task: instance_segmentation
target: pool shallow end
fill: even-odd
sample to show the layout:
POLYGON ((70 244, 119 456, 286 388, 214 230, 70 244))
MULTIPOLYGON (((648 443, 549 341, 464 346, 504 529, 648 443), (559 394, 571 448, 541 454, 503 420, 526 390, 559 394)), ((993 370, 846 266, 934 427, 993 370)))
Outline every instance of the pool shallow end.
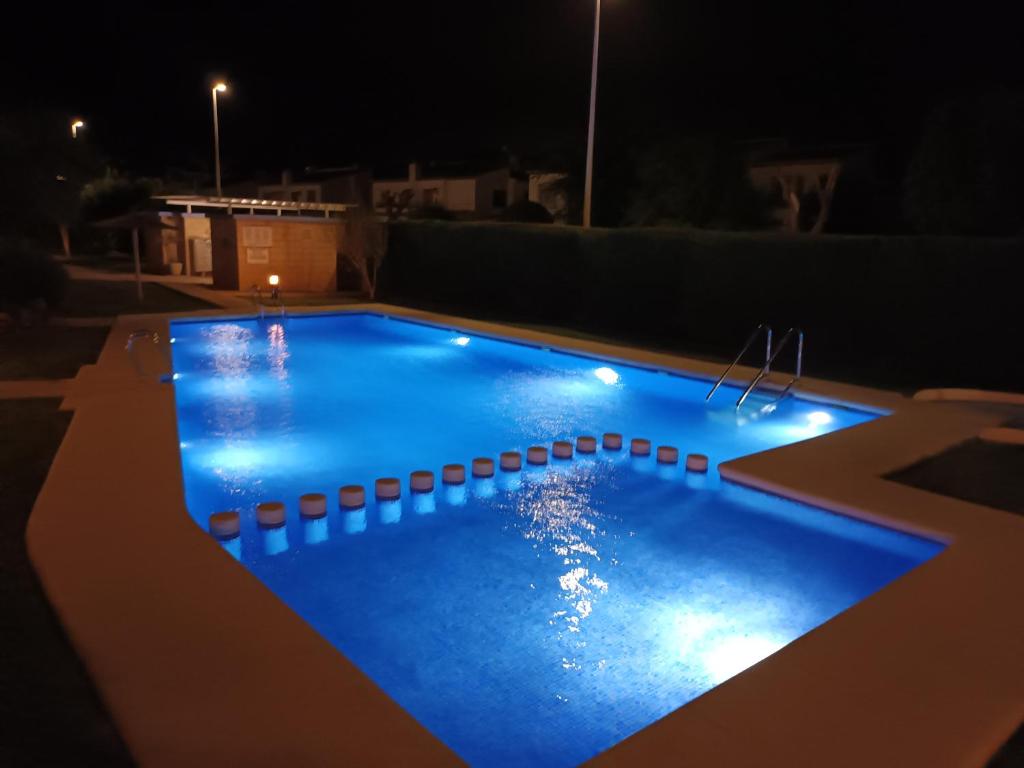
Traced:
MULTIPOLYGON (((458 761, 197 529, 184 512, 172 400, 165 385, 139 383, 118 353, 134 321, 120 322, 112 333, 92 386, 72 395, 77 412, 28 525, 29 551, 44 586, 137 759, 157 765, 285 761, 335 765, 340 754, 359 764, 452 764, 458 761), (121 524, 126 510, 146 510, 148 528, 128 530, 121 524)), ((840 433, 739 460, 733 465, 750 477, 883 517, 889 522, 938 532, 953 542, 947 552, 763 662, 594 759, 595 765, 676 764, 688 756, 696 764, 917 764, 946 765, 979 763, 1008 735, 1023 712, 1024 671, 1017 652, 1024 625, 1001 607, 1022 601, 1024 535, 1020 521, 985 508, 947 500, 879 480, 875 474, 994 421, 970 409, 896 406, 892 417, 840 433)), ((548 343, 573 347, 577 342, 547 337, 548 343)), ((685 370, 691 361, 674 359, 674 366, 685 370)))

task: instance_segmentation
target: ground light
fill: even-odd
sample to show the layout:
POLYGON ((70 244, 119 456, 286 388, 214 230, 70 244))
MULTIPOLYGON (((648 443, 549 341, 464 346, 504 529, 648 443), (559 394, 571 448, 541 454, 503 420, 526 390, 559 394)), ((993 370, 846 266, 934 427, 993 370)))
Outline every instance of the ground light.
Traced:
POLYGON ((268 283, 271 288, 271 299, 276 301, 279 297, 279 291, 280 277, 276 274, 272 274, 268 276, 268 283))

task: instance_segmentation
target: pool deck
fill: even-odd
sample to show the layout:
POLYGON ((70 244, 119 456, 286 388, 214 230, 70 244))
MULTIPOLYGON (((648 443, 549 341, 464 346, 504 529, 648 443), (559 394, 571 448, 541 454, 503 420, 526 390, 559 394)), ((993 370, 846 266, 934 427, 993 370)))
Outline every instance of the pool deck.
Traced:
MULTIPOLYGON (((75 410, 73 419, 30 518, 27 533, 29 552, 45 590, 135 758, 143 765, 455 765, 461 761, 196 526, 185 509, 173 388, 136 374, 123 348, 130 330, 148 326, 167 339, 167 321, 184 317, 231 317, 238 312, 216 310, 178 315, 125 316, 117 321, 96 365, 84 367, 69 387, 62 407, 75 410)), ((945 449, 1003 421, 1001 412, 975 404, 915 401, 889 392, 805 379, 799 395, 891 411, 891 415, 852 428, 721 464, 722 477, 870 520, 948 541, 948 550, 768 658, 593 759, 591 765, 983 766, 1024 716, 1024 518, 889 482, 881 476, 945 449)), ((336 310, 381 312, 712 379, 721 369, 711 363, 383 305, 348 305, 336 310)), ((166 357, 148 349, 150 371, 168 371, 166 357)), ((736 370, 737 384, 753 375, 749 369, 736 370)))

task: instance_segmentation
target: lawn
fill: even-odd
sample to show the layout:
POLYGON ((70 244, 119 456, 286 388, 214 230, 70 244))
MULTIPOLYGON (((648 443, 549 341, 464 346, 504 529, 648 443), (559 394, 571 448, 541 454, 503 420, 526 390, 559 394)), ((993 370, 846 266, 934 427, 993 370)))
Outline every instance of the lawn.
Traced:
POLYGON ((95 362, 106 339, 108 328, 86 328, 55 326, 37 326, 6 331, 0 334, 0 380, 19 379, 50 379, 71 378, 75 376, 80 366, 95 362))
POLYGON ((0 400, 0 496, 5 500, 0 509, 0 605, 4 605, 0 623, 0 687, 0 712, 6 736, 0 739, 0 764, 13 765, 129 766, 133 762, 43 595, 27 557, 24 534, 29 514, 69 422, 70 414, 58 412, 58 400, 0 400))
MULTIPOLYGON (((109 330, 102 327, 73 327, 53 325, 41 325, 0 332, 0 379, 73 378, 81 365, 95 363, 109 330)), ((153 283, 144 284, 144 303, 137 303, 134 283, 122 281, 81 281, 70 281, 66 298, 58 312, 69 317, 105 317, 131 313, 151 313, 188 311, 211 308, 211 304, 153 283)))
POLYGON ((1019 514, 1024 515, 1024 485, 1020 482, 1024 474, 1024 446, 999 444, 973 439, 890 475, 889 479, 924 490, 1019 514))
POLYGON ((71 317, 104 317, 125 314, 176 312, 209 309, 212 305, 199 299, 188 296, 155 283, 148 282, 143 284, 144 300, 140 305, 136 297, 136 284, 132 281, 110 281, 74 280, 69 283, 67 295, 57 311, 61 314, 71 317))

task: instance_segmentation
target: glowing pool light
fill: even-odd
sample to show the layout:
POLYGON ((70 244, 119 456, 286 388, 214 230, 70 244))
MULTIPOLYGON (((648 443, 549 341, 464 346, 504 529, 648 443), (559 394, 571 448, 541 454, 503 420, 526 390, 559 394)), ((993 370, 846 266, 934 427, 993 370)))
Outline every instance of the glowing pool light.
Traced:
POLYGON ((832 422, 832 416, 828 413, 824 411, 814 411, 809 413, 807 417, 808 423, 812 426, 818 427, 826 425, 832 422))
POLYGON ((725 681, 766 658, 783 647, 786 643, 770 637, 755 635, 744 636, 738 635, 726 638, 715 644, 702 655, 702 662, 712 680, 717 684, 725 681))
POLYGON ((453 339, 451 342, 459 346, 466 347, 470 342, 470 338, 465 336, 460 336, 453 339))
POLYGON ((613 369, 609 367, 603 366, 594 370, 594 375, 606 385, 616 385, 620 380, 620 375, 613 369))

